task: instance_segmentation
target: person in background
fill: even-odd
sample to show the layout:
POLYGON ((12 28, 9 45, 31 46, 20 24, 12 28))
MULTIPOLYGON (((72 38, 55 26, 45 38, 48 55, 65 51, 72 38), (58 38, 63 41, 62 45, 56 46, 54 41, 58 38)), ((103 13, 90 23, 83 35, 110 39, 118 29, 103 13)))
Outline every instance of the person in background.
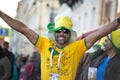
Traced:
POLYGON ((101 39, 100 39, 97 44, 96 43, 93 47, 94 51, 93 52, 89 52, 89 51, 84 54, 79 63, 77 71, 75 80, 88 80, 88 68, 90 67, 90 63, 96 58, 105 52, 105 48, 102 46, 105 41, 106 38, 105 37, 101 39))
POLYGON ((11 68, 12 72, 11 70, 12 74, 11 72, 11 78, 12 80, 13 72, 14 60, 14 54, 10 51, 9 50, 9 42, 5 41, 4 41, 2 45, 2 48, 5 56, 7 56, 10 62, 12 67, 11 68))
MULTIPOLYGON (((28 80, 28 76, 30 75, 32 71, 29 71, 26 66, 27 63, 29 59, 29 56, 23 56, 21 59, 21 60, 18 65, 19 67, 19 79, 17 80, 28 80)), ((32 68, 34 67, 30 64, 32 68)))
MULTIPOLYGON (((93 45, 93 47, 91 47, 95 50, 92 52, 88 52, 88 51, 84 54, 79 63, 77 71, 75 80, 87 80, 88 76, 88 69, 90 61, 92 61, 92 59, 94 59, 98 56, 102 54, 100 53, 104 53, 105 49, 104 51, 105 48, 102 47, 103 43, 104 43, 106 38, 105 37, 103 38, 98 41, 99 43, 93 45)), ((78 36, 76 40, 80 40, 95 32, 99 30, 100 29, 95 29, 90 31, 89 31, 79 36, 78 36)), ((104 18, 103 23, 103 24, 107 24, 110 23, 110 19, 111 18, 108 17, 104 18)))
POLYGON ((37 80, 41 80, 41 67, 40 69, 41 65, 40 67, 41 63, 40 54, 38 51, 38 49, 34 48, 34 50, 31 57, 31 61, 32 61, 34 66, 33 73, 33 79, 37 80))
POLYGON ((0 17, 12 28, 26 36, 30 42, 38 48, 40 52, 41 58, 41 80, 75 80, 76 72, 79 61, 84 54, 86 50, 87 50, 92 47, 95 42, 104 36, 115 30, 119 27, 120 23, 120 17, 119 17, 110 23, 102 26, 99 30, 89 35, 85 38, 81 40, 75 41, 76 37, 77 36, 75 31, 71 28, 73 28, 73 22, 71 18, 69 16, 65 15, 59 16, 55 19, 54 23, 49 23, 47 27, 49 31, 48 34, 49 34, 48 38, 43 37, 38 35, 37 33, 26 26, 26 25, 19 21, 12 18, 6 14, 4 12, 0 11, 0 17), (74 66, 73 64, 74 62, 74 66))
POLYGON ((16 60, 16 64, 18 72, 18 75, 20 75, 20 69, 24 63, 23 61, 22 63, 23 59, 22 61, 23 57, 23 54, 20 54, 16 60))
POLYGON ((11 64, 8 58, 9 57, 4 56, 3 50, 2 49, 0 45, 0 80, 10 80, 11 78, 11 70, 12 72, 11 68, 11 64))
POLYGON ((25 69, 24 72, 25 70, 27 74, 23 76, 27 76, 25 77, 27 78, 22 80, 41 80, 40 77, 41 73, 40 75, 40 59, 37 57, 39 57, 39 53, 35 51, 34 52, 30 57, 28 61, 25 65, 25 69))
POLYGON ((90 67, 97 68, 96 76, 96 80, 118 80, 120 79, 119 75, 120 77, 120 70, 117 68, 120 67, 119 61, 118 63, 117 60, 120 59, 120 54, 119 56, 120 52, 120 32, 119 30, 115 30, 117 31, 114 31, 106 37, 106 40, 103 45, 106 47, 104 48, 106 48, 104 53, 100 53, 103 55, 101 55, 96 58, 90 63, 90 67))
MULTIPOLYGON (((109 33, 109 36, 105 37, 100 40, 99 44, 95 44, 98 45, 100 45, 102 46, 100 47, 94 48, 97 50, 93 53, 89 54, 88 58, 87 56, 88 60, 84 60, 83 59, 83 64, 81 63, 83 65, 78 67, 81 68, 82 68, 82 72, 83 73, 79 74, 79 77, 77 76, 76 80, 118 80, 120 79, 119 75, 120 77, 120 71, 119 66, 120 68, 120 63, 117 61, 120 60, 120 32, 119 30, 115 30, 117 31, 113 31, 110 35, 109 33), (101 45, 101 42, 103 42, 102 45, 101 45)), ((84 59, 84 57, 82 58, 84 59)))
POLYGON ((14 54, 10 51, 9 50, 9 42, 5 41, 4 41, 2 45, 2 50, 3 48, 4 55, 8 57, 12 65, 13 63, 14 65, 14 54))

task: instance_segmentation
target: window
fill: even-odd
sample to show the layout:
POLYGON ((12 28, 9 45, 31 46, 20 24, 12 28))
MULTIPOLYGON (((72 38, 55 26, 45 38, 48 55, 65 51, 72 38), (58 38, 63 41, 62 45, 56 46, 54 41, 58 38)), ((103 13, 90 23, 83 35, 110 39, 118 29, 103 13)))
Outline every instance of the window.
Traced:
POLYGON ((120 13, 120 0, 118 0, 117 12, 118 13, 120 13))
POLYGON ((111 5, 112 3, 111 2, 107 2, 105 5, 105 17, 109 17, 111 14, 110 15, 111 11, 111 5))

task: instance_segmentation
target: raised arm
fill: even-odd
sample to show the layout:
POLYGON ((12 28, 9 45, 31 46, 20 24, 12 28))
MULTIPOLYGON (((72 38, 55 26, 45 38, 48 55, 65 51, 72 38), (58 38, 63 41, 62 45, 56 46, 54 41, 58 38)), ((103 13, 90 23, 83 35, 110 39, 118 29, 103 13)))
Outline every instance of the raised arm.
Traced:
POLYGON ((12 18, 6 14, 4 12, 0 11, 0 17, 13 29, 21 33, 26 36, 31 43, 34 44, 37 38, 38 34, 32 30, 27 27, 26 25, 19 21, 12 18))
POLYGON ((103 25, 96 31, 92 33, 86 37, 86 43, 88 48, 89 48, 98 40, 104 36, 108 35, 110 33, 118 28, 120 24, 120 17, 116 19, 108 24, 103 25))
POLYGON ((95 32, 100 29, 95 29, 93 30, 92 30, 88 32, 82 34, 76 38, 76 42, 78 40, 80 40, 86 37, 90 34, 95 32))

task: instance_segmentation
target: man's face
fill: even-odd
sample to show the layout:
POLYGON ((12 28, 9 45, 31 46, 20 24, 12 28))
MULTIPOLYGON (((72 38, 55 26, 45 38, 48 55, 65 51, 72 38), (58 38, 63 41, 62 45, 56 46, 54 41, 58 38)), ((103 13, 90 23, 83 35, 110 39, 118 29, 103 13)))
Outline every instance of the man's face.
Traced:
POLYGON ((71 34, 69 30, 64 28, 60 28, 62 29, 55 31, 55 37, 57 44, 59 44, 61 46, 66 46, 68 43, 70 39, 71 34))
POLYGON ((107 50, 113 49, 112 48, 112 47, 109 39, 107 38, 104 43, 103 45, 104 45, 107 50))

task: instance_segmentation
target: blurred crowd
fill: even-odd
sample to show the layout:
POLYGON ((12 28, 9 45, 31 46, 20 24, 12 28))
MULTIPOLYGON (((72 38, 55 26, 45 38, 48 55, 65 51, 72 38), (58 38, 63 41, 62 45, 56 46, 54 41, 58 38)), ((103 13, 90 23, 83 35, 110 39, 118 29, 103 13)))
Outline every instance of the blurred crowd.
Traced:
MULTIPOLYGON (((0 42, 0 80, 120 80, 120 62, 119 64, 120 58, 120 0, 19 0, 18 3, 16 13, 16 17, 12 18, 11 16, 0 9, 0 19, 4 21, 10 28, 8 34, 12 32, 10 39, 10 43, 6 41, 0 42), (12 46, 9 46, 11 42, 12 46), (16 43, 19 41, 18 45, 16 43), (17 53, 13 53, 13 51, 17 53), (33 52, 32 49, 30 49, 33 48, 33 52)), ((4 25, 0 30, 1 35, 0 38, 3 37, 4 29, 4 25)), ((5 40, 7 39, 5 35, 5 40)), ((4 38, 1 39, 4 40, 4 38)))
POLYGON ((4 41, 2 45, 1 47, 0 45, 0 80, 41 80, 40 77, 40 56, 38 50, 35 48, 33 51, 32 55, 28 55, 26 56, 23 54, 18 55, 16 56, 11 52, 9 50, 9 43, 10 42, 4 41))

